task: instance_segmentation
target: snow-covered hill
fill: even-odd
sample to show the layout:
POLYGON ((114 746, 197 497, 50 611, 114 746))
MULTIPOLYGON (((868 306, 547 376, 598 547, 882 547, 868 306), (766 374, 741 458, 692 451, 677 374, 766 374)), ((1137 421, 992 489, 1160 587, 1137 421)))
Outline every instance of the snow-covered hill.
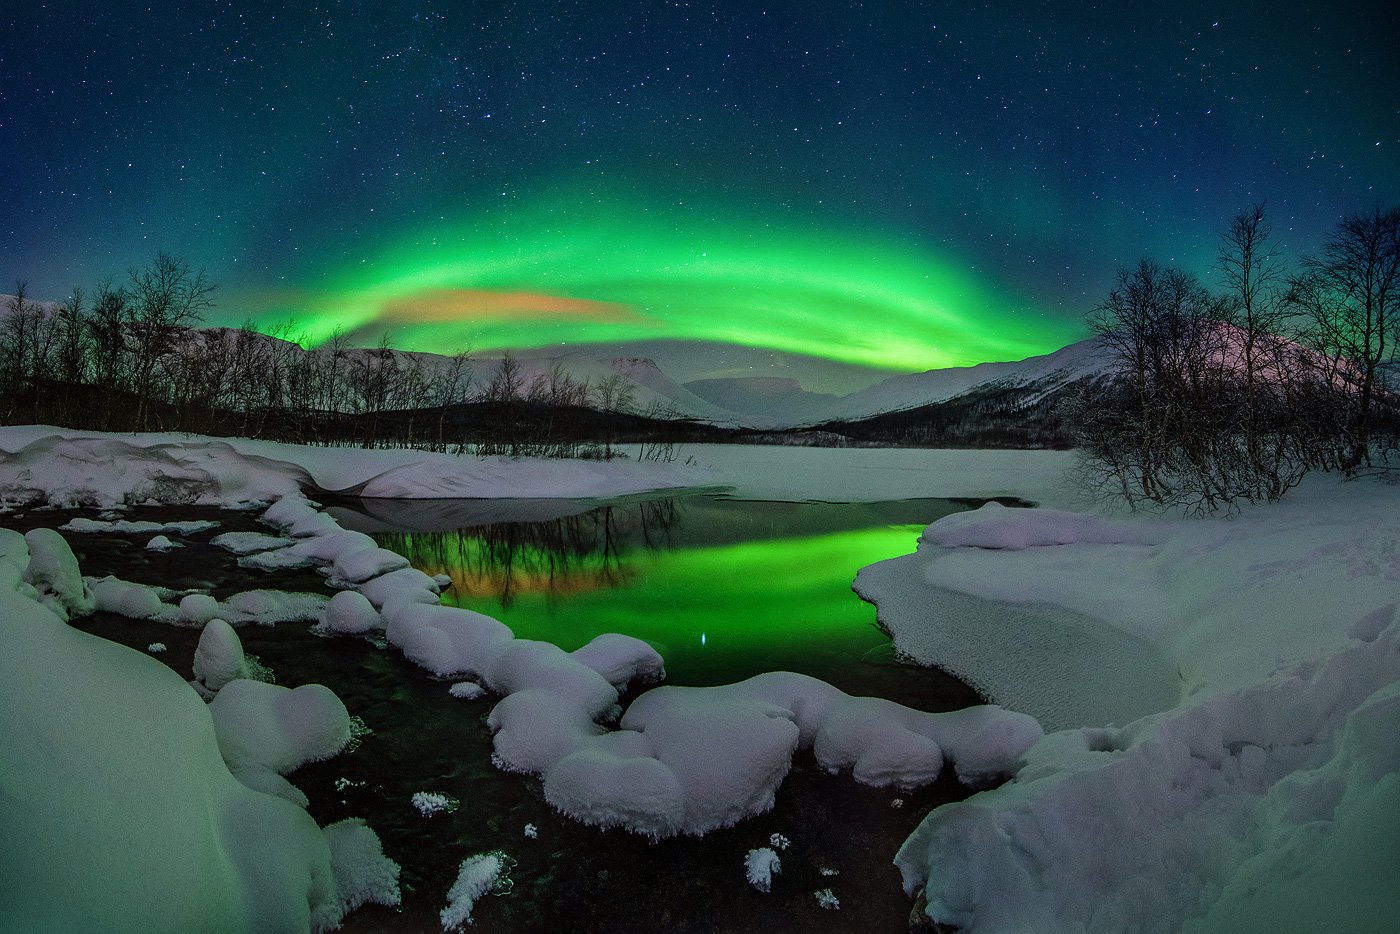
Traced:
POLYGON ((1112 367, 1100 339, 1095 338, 1069 345, 1052 353, 1012 362, 989 362, 970 367, 948 368, 889 378, 868 388, 841 398, 823 415, 822 420, 852 420, 890 412, 906 410, 948 400, 977 391, 1026 387, 1029 396, 1038 397, 1061 388, 1074 381, 1102 376, 1112 367))

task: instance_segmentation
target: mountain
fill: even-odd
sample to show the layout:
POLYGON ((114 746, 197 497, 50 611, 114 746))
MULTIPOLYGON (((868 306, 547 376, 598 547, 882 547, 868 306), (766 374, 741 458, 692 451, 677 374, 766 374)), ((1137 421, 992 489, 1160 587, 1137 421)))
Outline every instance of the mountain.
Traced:
POLYGON ((753 376, 694 380, 684 384, 684 388, 712 405, 740 416, 761 420, 766 424, 787 426, 827 418, 834 407, 844 396, 810 392, 803 389, 798 379, 789 377, 753 376))
POLYGON ((827 411, 824 421, 850 421, 890 412, 908 410, 946 401, 969 394, 1020 389, 1029 403, 1038 396, 1053 393, 1076 381, 1101 377, 1112 368, 1101 339, 1094 338, 1069 345, 1049 354, 1011 362, 982 363, 971 367, 948 368, 889 378, 868 388, 843 397, 827 411))

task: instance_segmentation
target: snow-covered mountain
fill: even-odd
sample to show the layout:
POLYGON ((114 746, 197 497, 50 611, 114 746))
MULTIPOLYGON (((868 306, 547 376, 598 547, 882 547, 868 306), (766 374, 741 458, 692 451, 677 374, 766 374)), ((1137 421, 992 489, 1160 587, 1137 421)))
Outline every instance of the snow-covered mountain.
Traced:
POLYGON ((1052 353, 1012 362, 988 362, 969 367, 945 368, 891 378, 841 398, 821 417, 822 421, 859 419, 880 414, 917 408, 977 392, 1025 389, 1028 403, 1077 381, 1102 376, 1112 368, 1101 340, 1094 338, 1066 346, 1052 353))
POLYGON ((764 424, 792 425, 825 419, 844 396, 811 392, 803 389, 798 379, 786 377, 754 376, 694 380, 683 384, 685 388, 709 403, 743 418, 762 420, 764 424))

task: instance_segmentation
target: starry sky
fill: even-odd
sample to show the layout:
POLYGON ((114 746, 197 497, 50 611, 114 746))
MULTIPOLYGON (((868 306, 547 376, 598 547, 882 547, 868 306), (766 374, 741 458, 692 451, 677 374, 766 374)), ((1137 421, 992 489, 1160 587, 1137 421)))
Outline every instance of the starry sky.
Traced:
POLYGON ((1243 3, 629 2, 121 3, 7 1, 0 15, 0 281, 26 279, 32 297, 57 299, 168 251, 206 269, 219 288, 210 324, 291 322, 312 343, 340 329, 366 345, 387 332, 394 345, 419 350, 564 348, 648 352, 678 379, 763 372, 800 375, 809 388, 843 392, 884 374, 1042 354, 1084 336, 1083 314, 1103 297, 1118 266, 1147 254, 1209 277, 1219 232, 1238 208, 1266 199, 1279 240, 1292 255, 1314 248, 1344 212, 1400 203, 1400 16, 1394 3, 1243 3))

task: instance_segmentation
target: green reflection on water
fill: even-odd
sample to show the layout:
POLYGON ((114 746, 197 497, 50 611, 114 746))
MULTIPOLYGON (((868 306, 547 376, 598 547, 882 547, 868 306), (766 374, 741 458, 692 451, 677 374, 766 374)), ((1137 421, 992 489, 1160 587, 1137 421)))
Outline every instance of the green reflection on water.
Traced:
MULTIPOLYGON (((670 683, 696 684, 722 683, 773 669, 796 670, 838 682, 848 680, 853 661, 889 661, 888 639, 875 627, 875 611, 850 591, 851 581, 862 566, 913 551, 922 523, 890 522, 863 510, 818 504, 677 503, 663 501, 610 507, 546 522, 500 522, 454 532, 383 534, 376 537, 430 574, 448 574, 455 584, 443 600, 491 615, 510 625, 518 637, 551 641, 570 651, 603 632, 620 632, 646 640, 664 655, 670 683), (715 542, 717 537, 740 537, 748 540, 715 542), (828 530, 832 524, 868 526, 828 530), (825 529, 802 535, 803 528, 825 529)), ((935 517, 966 506, 940 503, 925 508, 935 517)))

